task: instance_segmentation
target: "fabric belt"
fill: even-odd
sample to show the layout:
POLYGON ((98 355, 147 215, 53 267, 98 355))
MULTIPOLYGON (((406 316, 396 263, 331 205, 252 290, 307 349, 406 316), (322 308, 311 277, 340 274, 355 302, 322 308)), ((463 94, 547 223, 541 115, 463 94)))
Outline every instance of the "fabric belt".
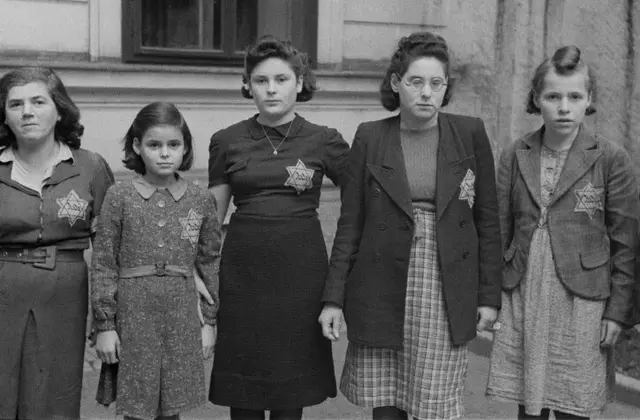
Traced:
POLYGON ((151 276, 176 276, 189 277, 190 273, 190 270, 183 266, 169 265, 162 263, 157 263, 154 265, 145 265, 125 268, 121 268, 119 272, 119 278, 131 278, 151 276))
POLYGON ((84 249, 59 249, 55 246, 46 246, 48 247, 26 248, 0 248, 0 261, 30 263, 35 267, 54 271, 57 261, 64 262, 80 262, 84 261, 84 249))

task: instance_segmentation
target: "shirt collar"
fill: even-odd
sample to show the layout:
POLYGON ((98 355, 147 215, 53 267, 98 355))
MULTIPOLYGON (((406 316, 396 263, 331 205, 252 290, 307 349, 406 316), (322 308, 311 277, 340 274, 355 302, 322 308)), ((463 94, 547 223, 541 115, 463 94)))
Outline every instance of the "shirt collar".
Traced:
MULTIPOLYGON (((153 195, 156 190, 161 189, 147 182, 142 176, 138 175, 132 181, 134 187, 139 194, 146 200, 147 200, 153 195)), ((176 182, 166 189, 167 189, 174 199, 175 201, 179 201, 186 192, 188 184, 184 178, 178 174, 176 174, 177 178, 176 182)))
MULTIPOLYGON (((73 154, 69 146, 65 143, 59 142, 60 147, 58 153, 56 160, 52 163, 54 167, 61 162, 68 160, 74 161, 73 154)), ((13 147, 5 147, 0 149, 0 163, 6 163, 13 162, 16 158, 13 147)))

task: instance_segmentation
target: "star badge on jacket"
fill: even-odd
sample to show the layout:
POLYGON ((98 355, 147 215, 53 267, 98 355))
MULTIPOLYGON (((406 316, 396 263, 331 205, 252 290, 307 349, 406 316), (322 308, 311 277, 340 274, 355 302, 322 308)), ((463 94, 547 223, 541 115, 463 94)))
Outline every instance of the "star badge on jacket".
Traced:
POLYGON ((314 174, 314 170, 308 169, 302 160, 298 159, 298 160, 295 166, 286 166, 289 176, 284 185, 287 186, 293 187, 297 192, 299 194, 313 186, 312 179, 314 174))
POLYGON ((597 209, 603 211, 603 205, 601 199, 601 197, 604 192, 604 188, 595 188, 591 182, 589 182, 581 189, 575 189, 574 192, 577 198, 577 202, 573 212, 586 212, 590 219, 592 219, 597 209))
POLYGON ((475 197, 475 176, 472 170, 468 169, 466 174, 460 185, 460 190, 459 199, 467 201, 470 208, 472 208, 474 203, 475 197))
POLYGON ((70 226, 73 226, 77 220, 85 220, 86 216, 86 211, 88 207, 88 201, 82 199, 73 189, 64 197, 56 199, 59 209, 57 216, 60 219, 67 218, 70 226))
POLYGON ((200 229, 203 221, 203 216, 199 214, 191 207, 186 217, 180 217, 179 221, 182 227, 181 239, 188 239, 194 247, 197 243, 199 238, 200 229))

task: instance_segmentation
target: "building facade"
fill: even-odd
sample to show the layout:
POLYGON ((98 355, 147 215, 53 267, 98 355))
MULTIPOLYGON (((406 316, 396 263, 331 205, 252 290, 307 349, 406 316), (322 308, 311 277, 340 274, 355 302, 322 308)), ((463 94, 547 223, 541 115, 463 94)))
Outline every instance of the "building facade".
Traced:
POLYGON ((536 64, 562 44, 577 44, 599 75, 598 111, 587 123, 621 145, 638 158, 640 99, 639 59, 636 49, 640 35, 640 4, 631 0, 329 0, 0 0, 0 74, 17 66, 39 64, 56 69, 81 110, 85 129, 84 147, 101 153, 117 172, 122 170, 120 140, 137 112, 143 105, 156 100, 174 101, 184 113, 196 140, 196 170, 206 170, 208 138, 217 130, 256 113, 252 101, 240 97, 242 50, 247 41, 268 33, 292 40, 298 47, 308 52, 317 70, 319 91, 312 101, 299 105, 299 112, 313 122, 337 127, 350 142, 359 122, 391 115, 379 105, 378 88, 386 65, 400 37, 425 29, 445 36, 454 54, 453 69, 456 85, 454 100, 445 110, 483 117, 496 151, 516 137, 539 126, 540 118, 526 115, 524 103, 529 81, 536 64))

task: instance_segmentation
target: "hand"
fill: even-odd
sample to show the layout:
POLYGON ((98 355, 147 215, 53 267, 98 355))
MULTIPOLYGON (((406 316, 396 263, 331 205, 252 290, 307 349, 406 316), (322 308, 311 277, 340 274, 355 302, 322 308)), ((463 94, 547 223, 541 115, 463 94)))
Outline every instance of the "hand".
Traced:
POLYGON ((622 326, 618 323, 612 320, 606 319, 601 320, 601 329, 600 346, 603 348, 613 347, 616 343, 622 330, 622 326))
MULTIPOLYGON (((196 287, 196 289, 202 298, 206 300, 211 306, 214 302, 204 283, 204 282, 195 269, 192 271, 196 287)), ((205 324, 204 317, 202 313, 201 305, 201 301, 202 300, 198 299, 197 307, 198 315, 202 326, 205 324)))
POLYGON ((114 329, 109 331, 103 331, 98 333, 97 336, 95 349, 98 356, 103 363, 112 364, 118 363, 121 352, 121 344, 117 333, 114 329))
POLYGON ((318 321, 322 326, 323 335, 331 341, 337 341, 339 338, 339 332, 342 322, 342 317, 343 313, 341 308, 332 304, 326 304, 323 309, 318 319, 318 321))
POLYGON ((216 327, 208 324, 207 324, 202 327, 202 335, 203 357, 204 359, 208 359, 212 357, 214 352, 214 349, 217 333, 216 327))
POLYGON ((496 308, 491 307, 487 306, 480 306, 477 310, 477 324, 476 329, 478 332, 487 331, 492 331, 497 328, 494 327, 498 312, 496 308))

